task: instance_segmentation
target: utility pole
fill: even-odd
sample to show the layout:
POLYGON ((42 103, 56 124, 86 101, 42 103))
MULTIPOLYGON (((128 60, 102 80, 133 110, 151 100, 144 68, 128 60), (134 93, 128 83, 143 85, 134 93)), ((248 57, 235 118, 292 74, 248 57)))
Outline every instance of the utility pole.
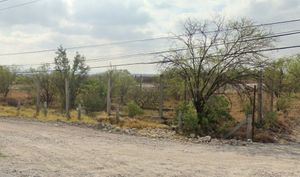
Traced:
POLYGON ((65 96, 66 96, 65 100, 66 98, 65 102, 66 100, 65 110, 67 118, 70 119, 69 107, 70 105, 69 106, 70 102, 69 85, 69 80, 68 75, 65 79, 65 96))
POLYGON ((111 115, 111 87, 112 83, 111 79, 112 71, 109 71, 108 76, 108 81, 107 96, 107 114, 110 115, 111 115))
POLYGON ((258 90, 258 120, 260 125, 262 125, 263 121, 263 80, 262 71, 260 71, 259 75, 258 90))
POLYGON ((38 116, 40 111, 40 83, 38 79, 36 81, 36 116, 38 116))
POLYGON ((163 76, 161 73, 160 77, 160 81, 159 79, 160 83, 159 88, 160 93, 159 108, 159 113, 160 119, 164 120, 163 113, 163 104, 164 100, 163 89, 164 86, 163 81, 163 76))

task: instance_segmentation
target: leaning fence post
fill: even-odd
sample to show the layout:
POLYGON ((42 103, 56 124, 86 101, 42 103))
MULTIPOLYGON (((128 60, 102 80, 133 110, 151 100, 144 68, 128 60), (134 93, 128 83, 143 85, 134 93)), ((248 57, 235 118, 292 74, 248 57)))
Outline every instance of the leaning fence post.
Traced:
POLYGON ((81 111, 82 107, 81 109, 81 104, 79 104, 77 110, 77 116, 78 120, 81 120, 81 111))
POLYGON ((43 112, 45 117, 47 117, 48 109, 47 102, 45 101, 43 105, 43 112))

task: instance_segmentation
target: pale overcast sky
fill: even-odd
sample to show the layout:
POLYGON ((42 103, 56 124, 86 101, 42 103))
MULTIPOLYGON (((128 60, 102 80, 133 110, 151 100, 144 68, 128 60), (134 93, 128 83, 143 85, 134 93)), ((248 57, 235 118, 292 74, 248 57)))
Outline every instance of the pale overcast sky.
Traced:
MULTIPOLYGON (((4 2, 0 2, 0 54, 14 52, 28 51, 57 48, 61 44, 65 47, 69 47, 83 45, 107 43, 118 41, 148 38, 159 36, 164 36, 181 32, 181 25, 184 20, 189 17, 200 19, 208 19, 216 15, 223 15, 227 18, 237 18, 246 17, 251 19, 258 24, 263 23, 300 18, 300 0, 43 0, 24 6, 3 10, 1 9, 23 3, 29 2, 32 0, 9 0, 4 2)), ((87 59, 91 59, 105 56, 118 55, 161 50, 169 48, 168 41, 157 41, 91 48, 78 50, 81 54, 85 55, 87 59)), ((53 62, 54 52, 12 56, 0 56, 0 64, 25 64, 47 62, 53 62)), ((134 73, 154 73, 158 71, 155 66, 132 66, 125 68, 134 73)), ((300 35, 295 35, 292 37, 281 38, 275 46, 296 45, 300 45, 300 35)), ((273 32, 280 32, 300 29, 300 22, 287 25, 281 25, 272 27, 273 32)), ((111 61, 111 64, 118 64, 123 63, 154 60, 154 58, 144 57, 139 58, 123 59, 111 61)), ((282 52, 274 52, 269 56, 279 56, 300 53, 299 49, 294 49, 282 52)), ((108 61, 88 63, 91 66, 108 65, 108 61)), ((76 50, 68 50, 69 59, 73 57, 76 50)), ((104 71, 105 69, 93 70, 93 72, 104 71)))

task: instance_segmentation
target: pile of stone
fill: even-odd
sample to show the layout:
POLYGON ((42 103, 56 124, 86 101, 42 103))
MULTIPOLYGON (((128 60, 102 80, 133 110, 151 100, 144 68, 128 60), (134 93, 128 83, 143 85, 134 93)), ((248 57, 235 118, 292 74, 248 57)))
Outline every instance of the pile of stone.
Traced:
POLYGON ((127 128, 123 128, 109 124, 111 123, 100 122, 97 127, 97 129, 100 129, 104 131, 118 133, 126 134, 131 135, 135 135, 144 136, 152 138, 164 138, 169 139, 174 138, 172 137, 176 135, 176 132, 172 130, 164 129, 158 129, 160 128, 153 129, 149 128, 145 129, 127 128))
POLYGON ((100 122, 97 126, 96 128, 101 130, 106 131, 110 133, 118 133, 132 135, 137 135, 137 129, 135 128, 123 128, 110 124, 111 123, 100 122))
POLYGON ((154 129, 142 129, 138 131, 138 133, 139 135, 153 138, 157 138, 170 139, 174 138, 174 137, 176 134, 176 132, 172 130, 166 129, 162 129, 156 128, 154 129))
POLYGON ((186 140, 190 141, 188 142, 197 143, 210 143, 212 140, 211 136, 205 136, 203 137, 197 136, 194 134, 190 134, 190 136, 185 138, 187 139, 186 140))
POLYGON ((224 140, 212 138, 211 136, 205 136, 201 137, 194 134, 190 134, 189 137, 178 136, 174 130, 168 129, 163 129, 157 128, 153 129, 149 128, 144 129, 128 128, 123 128, 104 122, 100 122, 96 128, 106 131, 110 133, 117 133, 130 135, 143 136, 151 138, 160 139, 172 139, 181 140, 181 141, 194 143, 201 144, 222 145, 226 144, 236 146, 245 146, 253 143, 251 142, 253 141, 243 141, 234 139, 228 140, 224 140))

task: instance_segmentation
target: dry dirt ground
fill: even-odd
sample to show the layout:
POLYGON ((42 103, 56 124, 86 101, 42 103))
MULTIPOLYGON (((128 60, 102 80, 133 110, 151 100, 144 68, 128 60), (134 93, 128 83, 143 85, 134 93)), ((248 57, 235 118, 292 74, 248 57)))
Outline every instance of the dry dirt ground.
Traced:
POLYGON ((286 177, 291 176, 300 177, 300 144, 296 143, 287 145, 265 144, 255 144, 244 146, 193 144, 167 140, 160 140, 117 134, 111 134, 96 130, 52 123, 44 123, 14 119, 8 119, 0 118, 0 177, 25 177, 30 176, 35 177, 42 176, 57 177, 61 176, 66 177, 115 176, 201 176, 206 177, 210 176, 215 177, 234 176, 239 177, 256 176, 260 177, 267 176, 273 177, 281 176, 286 177))

